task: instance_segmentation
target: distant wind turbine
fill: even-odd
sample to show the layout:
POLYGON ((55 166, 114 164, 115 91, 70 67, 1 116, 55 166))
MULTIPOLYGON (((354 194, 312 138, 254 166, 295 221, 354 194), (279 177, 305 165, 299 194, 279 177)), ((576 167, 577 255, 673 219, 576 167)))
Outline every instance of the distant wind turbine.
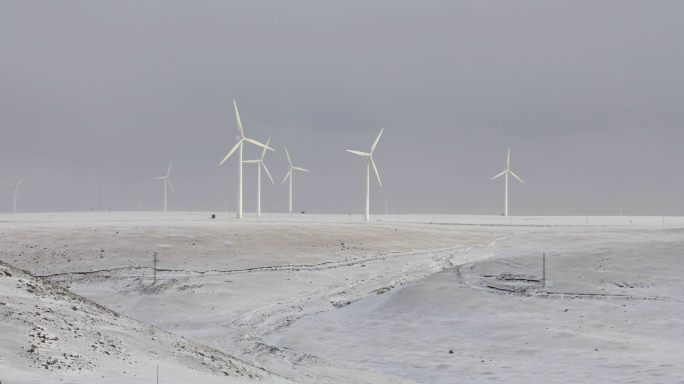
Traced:
POLYGON ((619 207, 620 205, 620 216, 624 215, 622 213, 623 203, 628 199, 626 198, 621 201, 618 201, 619 207))
POLYGON ((288 176, 290 180, 289 185, 290 192, 289 193, 289 212, 291 215, 292 211, 292 182, 293 170, 299 170, 307 172, 311 172, 310 171, 302 168, 294 167, 287 151, 286 146, 285 149, 289 164, 288 168, 290 170, 281 184, 282 185, 288 178, 288 176))
POLYGON ((18 187, 21 182, 26 178, 26 176, 20 180, 16 185, 11 184, 5 181, 2 181, 13 188, 14 190, 13 196, 14 208, 13 213, 16 213, 16 205, 19 198, 18 191, 18 187))
POLYGON ((261 168, 262 166, 271 180, 274 185, 273 180, 263 161, 268 146, 270 142, 270 136, 262 152, 261 159, 256 160, 252 160, 242 161, 245 163, 258 163, 258 177, 257 200, 257 217, 260 217, 260 191, 261 181, 260 183, 261 168))
POLYGON ((281 203, 276 201, 273 191, 272 193, 272 203, 271 212, 275 213, 276 211, 276 206, 279 205, 285 205, 281 203))
POLYGON ((385 200, 385 214, 388 214, 388 204, 389 194, 390 196, 392 192, 390 191, 391 192, 386 195, 381 195, 385 200))
POLYGON ((141 209, 141 199, 145 198, 149 198, 147 197, 142 195, 139 188, 138 189, 138 206, 139 212, 141 209))
POLYGON ((243 131, 238 111, 235 100, 234 99, 235 111, 236 111, 237 123, 240 135, 235 138, 239 141, 222 161, 220 165, 227 160, 234 151, 239 147, 238 179, 238 195, 237 218, 243 218, 242 209, 242 165, 243 161, 242 158, 243 142, 246 141, 273 151, 275 150, 254 140, 245 137, 243 131))
POLYGON ((164 192, 165 192, 164 199, 164 210, 166 213, 167 209, 167 192, 166 185, 167 181, 170 187, 171 187, 173 192, 175 193, 175 191, 170 181, 169 176, 170 171, 172 163, 173 162, 171 162, 167 172, 167 175, 163 177, 155 177, 155 179, 161 179, 165 180, 164 185, 165 185, 164 192))
POLYGON ((505 174, 505 216, 508 216, 508 174, 510 174, 520 181, 520 182, 524 184, 524 182, 511 171, 510 170, 510 149, 509 147, 508 152, 507 165, 503 172, 493 177, 492 180, 500 176, 505 174))
POLYGON ((218 194, 219 197, 223 197, 225 199, 225 203, 224 206, 225 212, 228 212, 228 203, 227 205, 228 200, 228 196, 218 194))
POLYGON ((377 177, 381 187, 381 183, 377 169, 372 157, 372 154, 375 148, 384 129, 383 128, 374 143, 371 148, 370 153, 358 152, 360 151, 347 150, 348 152, 356 154, 362 156, 366 158, 366 185, 365 208, 365 221, 370 221, 369 212, 369 192, 370 176, 369 167, 369 163, 372 163, 377 177))
POLYGON ((389 207, 393 208, 392 209, 392 213, 395 214, 396 206, 398 198, 398 195, 395 199, 395 201, 393 205, 392 203, 389 207))

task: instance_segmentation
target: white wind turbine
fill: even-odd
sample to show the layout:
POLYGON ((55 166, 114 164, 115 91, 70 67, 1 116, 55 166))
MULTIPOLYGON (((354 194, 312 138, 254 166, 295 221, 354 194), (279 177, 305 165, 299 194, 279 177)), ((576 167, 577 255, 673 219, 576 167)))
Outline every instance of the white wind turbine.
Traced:
POLYGON ((163 177, 155 177, 155 179, 161 179, 165 180, 164 185, 165 185, 164 192, 165 192, 164 199, 164 210, 166 213, 167 207, 167 192, 166 185, 167 181, 170 187, 171 186, 173 192, 175 193, 175 191, 170 181, 169 176, 170 171, 172 163, 173 162, 171 162, 167 172, 167 175, 163 177))
POLYGON ((492 180, 500 176, 505 174, 505 216, 508 216, 508 175, 509 173, 517 179, 522 183, 524 184, 524 182, 511 171, 510 170, 510 149, 509 147, 508 152, 507 165, 503 172, 493 177, 492 180))
POLYGON ((262 152, 261 159, 244 161, 242 162, 247 163, 258 163, 258 177, 257 200, 257 217, 260 217, 260 189, 261 181, 260 183, 261 168, 262 166, 271 180, 274 185, 273 180, 263 161, 268 145, 270 142, 270 136, 262 152))
POLYGON ((139 191, 138 198, 138 209, 140 213, 141 207, 141 200, 144 198, 149 198, 147 197, 142 195, 139 188, 138 189, 138 193, 139 191))
POLYGON ((220 165, 227 160, 234 151, 239 147, 239 151, 238 182, 238 195, 237 214, 237 218, 243 218, 242 209, 242 162, 243 164, 242 156, 243 142, 246 141, 273 151, 275 150, 254 140, 245 137, 243 131, 238 111, 235 100, 234 101, 237 120, 237 124, 239 129, 240 135, 235 138, 239 141, 222 161, 220 165))
POLYGON ((628 198, 623 199, 622 201, 618 201, 618 202, 620 206, 620 216, 622 216, 622 212, 623 204, 627 199, 628 198))
POLYGON ((276 201, 274 195, 273 191, 272 193, 272 201, 271 212, 274 213, 276 212, 276 207, 279 205, 285 205, 278 202, 276 201))
POLYGON ((369 162, 373 164, 374 169, 380 185, 381 187, 381 183, 377 169, 372 157, 372 154, 375 148, 384 129, 383 128, 372 146, 370 153, 358 152, 360 151, 347 150, 348 152, 356 154, 362 156, 366 158, 366 187, 365 210, 365 221, 370 221, 369 212, 369 191, 370 177, 369 166, 369 162))
POLYGON ((385 213, 387 216, 388 212, 388 204, 389 194, 390 196, 392 192, 391 191, 386 195, 381 195, 385 200, 385 213))
POLYGON ((395 214, 396 212, 396 206, 398 199, 398 195, 395 199, 395 200, 394 204, 390 205, 390 206, 392 209, 392 214, 395 214))
POLYGON ((225 202, 224 207, 224 211, 227 212, 228 212, 228 196, 224 195, 217 194, 219 195, 217 196, 224 198, 225 202))
POLYGON ((13 196, 14 202, 14 208, 13 213, 16 213, 16 204, 19 198, 18 192, 18 188, 19 184, 27 177, 24 177, 15 185, 9 183, 5 181, 2 181, 13 188, 14 190, 13 196))
POLYGON ((288 167, 289 171, 285 178, 281 184, 282 185, 288 178, 289 176, 290 180, 289 186, 290 191, 289 196, 289 212, 291 215, 292 211, 292 180, 293 170, 299 170, 307 172, 311 172, 307 170, 302 168, 294 167, 292 164, 291 160, 287 151, 286 146, 285 148, 286 154, 290 165, 288 167))

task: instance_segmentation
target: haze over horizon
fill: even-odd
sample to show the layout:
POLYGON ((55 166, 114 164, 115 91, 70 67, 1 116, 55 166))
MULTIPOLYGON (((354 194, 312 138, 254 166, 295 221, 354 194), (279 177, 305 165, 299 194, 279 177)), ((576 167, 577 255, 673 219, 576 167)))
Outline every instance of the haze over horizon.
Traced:
MULTIPOLYGON (((264 143, 271 136, 271 148, 264 160, 276 184, 262 176, 262 212, 269 212, 272 191, 280 203, 287 203, 288 184, 280 185, 287 171, 286 146, 295 165, 312 171, 295 174, 293 212, 362 212, 365 177, 365 160, 344 150, 368 151, 381 128, 385 130, 373 155, 384 186, 371 179, 371 214, 384 213, 384 193, 399 194, 398 213, 502 214, 504 179, 489 180, 504 169, 507 149, 511 147, 511 168, 526 184, 509 179, 509 214, 514 215, 618 215, 618 200, 626 199, 624 215, 684 215, 684 182, 679 171, 684 159, 684 50, 684 2, 582 1, 571 2, 523 1, 398 2, 188 3, 123 1, 119 2, 2 2, 0 10, 0 179, 14 184, 26 175, 19 189, 18 212, 98 210, 101 142, 104 146, 102 209, 119 209, 118 200, 129 200, 123 209, 134 211, 138 187, 150 199, 143 200, 143 210, 163 210, 163 183, 154 176, 163 176, 173 160, 170 177, 176 192, 169 191, 168 204, 173 211, 218 202, 217 192, 231 196, 230 207, 234 213, 237 184, 237 161, 234 155, 219 167, 238 133, 232 99, 236 99, 246 136, 264 143)), ((244 211, 255 211, 256 164, 244 164, 244 211)), ((12 188, 0 184, 0 212, 12 212, 12 188)), ((246 144, 244 160, 259 158, 260 148, 246 144)))

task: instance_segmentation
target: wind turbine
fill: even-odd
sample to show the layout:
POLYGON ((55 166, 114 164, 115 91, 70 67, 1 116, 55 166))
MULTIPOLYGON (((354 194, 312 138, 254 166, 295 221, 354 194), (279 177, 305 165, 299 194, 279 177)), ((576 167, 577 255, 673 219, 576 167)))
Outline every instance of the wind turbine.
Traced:
POLYGON ((287 151, 286 146, 285 148, 286 154, 290 165, 288 167, 289 171, 285 178, 281 184, 282 185, 288 178, 289 176, 290 180, 289 185, 290 189, 289 198, 289 212, 291 215, 292 211, 292 180, 293 170, 299 170, 307 172, 311 172, 307 170, 302 168, 294 167, 292 164, 291 160, 287 151))
POLYGON ((524 182, 511 171, 510 170, 510 149, 509 147, 508 152, 507 165, 503 172, 493 177, 492 180, 500 176, 505 174, 505 216, 508 216, 508 174, 510 174, 520 181, 520 182, 524 184, 524 182))
POLYGON ((618 201, 618 202, 620 206, 620 216, 622 216, 622 212, 623 204, 627 199, 628 198, 623 199, 622 201, 618 201))
POLYGON ((167 175, 164 177, 155 177, 155 179, 161 179, 165 180, 164 185, 165 185, 164 192, 165 190, 164 208, 165 213, 167 210, 167 192, 166 185, 167 181, 170 187, 171 186, 173 192, 175 193, 175 190, 174 190, 169 178, 170 169, 171 169, 172 162, 171 162, 167 172, 167 175))
POLYGON ((394 204, 390 205, 390 206, 392 209, 393 214, 395 214, 396 204, 398 199, 398 195, 395 199, 395 200, 394 204))
POLYGON ((5 183, 10 186, 14 188, 13 198, 14 204, 14 208, 13 213, 16 213, 16 204, 19 198, 18 193, 18 188, 19 184, 27 177, 24 177, 15 185, 9 183, 5 181, 2 181, 5 183))
POLYGON ((145 196, 142 196, 142 195, 139 188, 138 189, 138 193, 139 191, 138 198, 138 206, 139 212, 141 209, 141 199, 145 198, 149 198, 145 196))
POLYGON ((260 188, 261 182, 260 184, 261 167, 263 166, 265 170, 274 185, 273 180, 263 161, 268 145, 270 142, 270 136, 262 152, 261 159, 257 160, 252 160, 244 161, 244 163, 258 163, 258 177, 257 200, 257 217, 260 217, 260 188))
POLYGON ((384 129, 383 128, 372 146, 370 153, 358 152, 360 151, 346 150, 346 151, 362 156, 366 158, 366 188, 365 211, 365 221, 370 221, 369 212, 369 186, 370 182, 369 171, 369 162, 373 164, 374 169, 380 185, 381 187, 381 183, 377 169, 372 157, 372 153, 374 150, 384 129))
POLYGON ((387 216, 388 212, 388 204, 389 194, 390 196, 392 192, 390 191, 391 192, 386 195, 381 195, 385 200, 385 213, 387 216))
POLYGON ((224 206, 225 212, 228 212, 228 203, 227 205, 228 200, 228 196, 218 194, 219 197, 223 197, 225 199, 225 203, 224 206))
POLYGON ((276 200, 273 191, 272 192, 272 203, 271 212, 274 213, 276 212, 276 207, 279 205, 285 205, 278 202, 276 200))
POLYGON ((245 137, 243 131, 238 111, 235 100, 234 102, 237 120, 237 124, 239 129, 240 135, 235 138, 239 141, 222 161, 220 165, 227 160, 234 151, 239 147, 239 151, 238 182, 238 195, 237 218, 242 218, 242 162, 243 164, 242 156, 243 142, 246 141, 273 151, 275 150, 254 140, 245 137))

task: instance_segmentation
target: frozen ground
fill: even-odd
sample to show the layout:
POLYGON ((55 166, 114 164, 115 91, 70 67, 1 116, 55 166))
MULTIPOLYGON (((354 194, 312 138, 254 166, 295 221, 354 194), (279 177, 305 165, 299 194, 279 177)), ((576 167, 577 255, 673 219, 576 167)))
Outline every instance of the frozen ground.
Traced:
POLYGON ((266 343, 320 356, 352 362, 392 375, 426 383, 480 382, 494 381, 512 383, 548 382, 567 383, 684 383, 684 284, 681 279, 684 269, 684 230, 635 230, 624 234, 604 230, 521 234, 501 242, 493 259, 465 264, 380 295, 357 302, 338 310, 309 316, 266 337, 266 343), (547 254, 547 289, 541 288, 542 250, 547 254))
MULTIPOLYGON (((272 215, 244 220, 209 219, 209 213, 122 213, 0 214, 0 260, 29 271, 126 316, 216 350, 251 369, 264 368, 257 380, 292 380, 296 382, 455 382, 506 381, 678 382, 682 379, 682 309, 681 256, 684 219, 643 217, 597 218, 557 217, 436 216, 432 225, 432 215, 376 215, 371 223, 362 223, 358 215, 272 215), (540 289, 541 252, 547 252, 548 290, 540 289), (153 284, 152 253, 158 252, 157 284, 153 284)), ((32 372, 28 358, 0 362, 1 372, 32 372)), ((95 361, 89 373, 110 367, 95 361)), ((30 336, 18 333, 17 342, 31 343, 30 336)), ((197 356, 188 358, 188 366, 203 361, 197 356)), ((109 377, 127 377, 108 368, 109 377)))

